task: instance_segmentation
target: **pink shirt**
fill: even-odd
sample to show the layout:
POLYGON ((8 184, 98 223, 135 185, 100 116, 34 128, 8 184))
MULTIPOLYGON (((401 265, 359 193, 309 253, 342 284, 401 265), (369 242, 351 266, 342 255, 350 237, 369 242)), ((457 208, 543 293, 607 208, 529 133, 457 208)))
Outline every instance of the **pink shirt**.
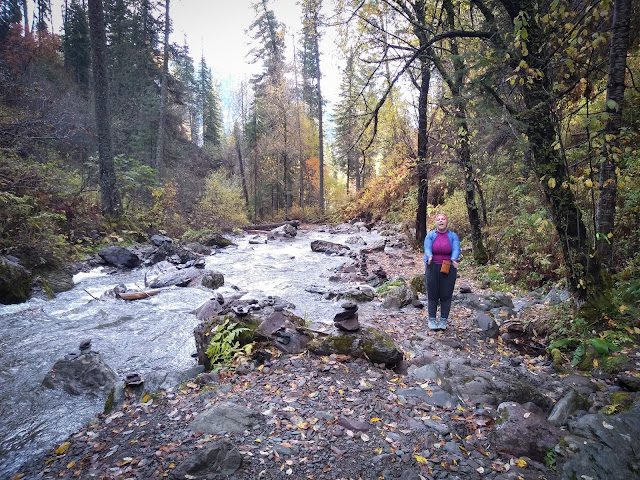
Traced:
POLYGON ((452 248, 446 232, 442 233, 440 232, 436 232, 436 237, 433 243, 432 248, 433 257, 432 262, 438 264, 442 264, 444 260, 450 260, 451 258, 452 248))

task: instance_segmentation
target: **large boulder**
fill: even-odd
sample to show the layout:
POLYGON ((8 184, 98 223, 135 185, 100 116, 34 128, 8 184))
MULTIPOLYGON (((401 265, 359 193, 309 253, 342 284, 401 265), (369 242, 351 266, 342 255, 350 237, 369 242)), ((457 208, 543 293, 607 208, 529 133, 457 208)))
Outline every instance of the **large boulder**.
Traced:
POLYGON ((17 259, 13 257, 0 257, 0 303, 5 304, 12 304, 24 302, 29 298, 31 287, 31 280, 29 271, 21 265, 17 259))
POLYGON ((348 246, 328 241, 322 240, 315 240, 311 242, 311 250, 314 252, 321 252, 329 254, 338 254, 343 255, 351 249, 348 246))
POLYGON ((148 283, 149 288, 162 288, 172 286, 187 286, 192 282, 199 280, 204 275, 205 271, 195 267, 187 267, 189 268, 180 269, 173 271, 168 271, 159 275, 148 283))
POLYGON ((113 245, 102 249, 98 253, 105 263, 120 268, 135 268, 141 264, 140 258, 129 250, 123 247, 113 245))
POLYGON ((51 389, 61 389, 72 395, 85 395, 99 397, 106 397, 108 393, 115 385, 118 380, 118 375, 105 363, 101 353, 91 351, 83 354, 70 354, 63 358, 56 361, 52 368, 46 375, 42 383, 44 387, 51 389))
POLYGON ((75 286, 73 279, 73 273, 69 267, 61 266, 42 273, 40 274, 47 283, 49 288, 52 293, 58 293, 70 290, 75 286))
POLYGON ((558 460, 562 479, 582 478, 605 479, 625 479, 638 478, 640 470, 640 453, 638 449, 638 439, 640 439, 640 400, 629 411, 618 415, 593 414, 585 415, 570 426, 570 433, 564 436, 556 449, 560 454, 558 460))
POLYGON ((553 448, 558 442, 562 434, 560 430, 549 423, 544 416, 539 414, 536 408, 529 408, 515 402, 506 402, 498 405, 496 424, 490 435, 490 440, 498 451, 507 453, 517 457, 526 456, 538 462, 543 462, 549 448, 553 448))
POLYGON ((398 309, 410 304, 417 299, 417 292, 401 278, 399 278, 384 284, 378 289, 377 293, 383 300, 383 307, 391 309, 398 309))
POLYGON ((146 263, 152 265, 166 260, 175 264, 184 264, 188 262, 197 260, 200 256, 194 252, 172 242, 164 242, 154 251, 146 261, 146 263))
POLYGON ((207 408, 199 413, 195 417, 189 426, 190 430, 197 433, 214 434, 221 432, 226 432, 241 433, 265 422, 264 416, 260 412, 232 402, 220 401, 207 408))
POLYGON ((403 352, 399 349, 391 338, 387 334, 372 327, 365 327, 353 332, 348 332, 338 331, 326 336, 319 336, 311 341, 307 346, 308 350, 315 354, 320 355, 342 354, 357 358, 364 357, 373 363, 378 364, 383 364, 388 368, 394 368, 399 365, 403 358, 403 352))
POLYGON ((222 235, 218 234, 212 234, 202 241, 203 245, 211 247, 224 248, 235 244, 233 242, 222 235))

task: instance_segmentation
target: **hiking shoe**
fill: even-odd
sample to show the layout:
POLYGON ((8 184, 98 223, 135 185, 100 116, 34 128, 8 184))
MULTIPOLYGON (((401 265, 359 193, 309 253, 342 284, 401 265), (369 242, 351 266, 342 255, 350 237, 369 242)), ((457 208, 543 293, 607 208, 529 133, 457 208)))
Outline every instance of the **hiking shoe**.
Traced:
POLYGON ((440 330, 446 330, 447 324, 447 319, 445 318, 440 318, 438 322, 437 327, 440 330))
POLYGON ((437 330, 438 328, 438 324, 435 318, 430 318, 428 321, 428 328, 431 330, 437 330))

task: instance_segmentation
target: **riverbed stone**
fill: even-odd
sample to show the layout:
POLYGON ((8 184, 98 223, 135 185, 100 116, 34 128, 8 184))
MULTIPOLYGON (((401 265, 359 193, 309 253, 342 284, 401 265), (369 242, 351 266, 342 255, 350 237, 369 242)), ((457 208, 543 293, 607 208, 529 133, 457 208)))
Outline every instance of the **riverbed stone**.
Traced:
POLYGON ((149 288, 163 288, 171 286, 188 286, 189 283, 201 278, 204 274, 204 270, 194 267, 188 267, 188 268, 162 273, 149 282, 149 288))
POLYGON ((171 474, 169 478, 176 480, 186 478, 196 480, 215 478, 228 478, 228 476, 234 474, 242 465, 242 455, 230 441, 223 440, 221 441, 215 441, 207 444, 207 448, 192 453, 187 459, 176 467, 171 474))
POLYGON ((221 401, 200 412, 189 425, 190 430, 197 433, 214 434, 221 432, 234 432, 238 433, 251 429, 255 426, 262 424, 265 420, 264 416, 258 411, 246 407, 242 405, 227 401, 221 401))
POLYGON ((50 371, 46 374, 42 384, 45 388, 54 389, 59 388, 72 395, 86 395, 99 397, 104 396, 111 390, 118 380, 118 375, 105 362, 102 355, 97 352, 90 352, 80 355, 69 355, 65 358, 57 360, 50 371))
POLYGON ((18 259, 14 257, 0 257, 0 303, 7 304, 21 303, 25 301, 29 298, 31 286, 30 272, 20 264, 18 259))
POLYGON ((102 249, 98 253, 105 263, 120 268, 133 268, 138 267, 141 263, 140 258, 128 249, 120 246, 113 245, 102 249))
POLYGON ((498 451, 505 452, 517 457, 527 456, 539 462, 543 461, 549 448, 553 448, 561 437, 562 432, 548 422, 544 417, 520 404, 513 402, 504 402, 498 406, 496 423, 494 429, 490 432, 489 439, 498 451))

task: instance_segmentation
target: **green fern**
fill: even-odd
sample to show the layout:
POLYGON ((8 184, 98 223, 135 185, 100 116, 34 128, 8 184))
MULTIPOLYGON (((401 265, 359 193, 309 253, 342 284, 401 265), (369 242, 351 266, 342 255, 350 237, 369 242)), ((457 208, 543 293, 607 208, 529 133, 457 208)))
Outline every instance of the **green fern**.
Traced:
POLYGON ((211 332, 212 337, 208 347, 206 353, 215 369, 223 365, 231 363, 239 355, 250 355, 253 347, 253 343, 241 345, 238 338, 242 333, 250 330, 245 327, 238 327, 238 323, 231 323, 228 317, 222 324, 216 326, 211 332))

